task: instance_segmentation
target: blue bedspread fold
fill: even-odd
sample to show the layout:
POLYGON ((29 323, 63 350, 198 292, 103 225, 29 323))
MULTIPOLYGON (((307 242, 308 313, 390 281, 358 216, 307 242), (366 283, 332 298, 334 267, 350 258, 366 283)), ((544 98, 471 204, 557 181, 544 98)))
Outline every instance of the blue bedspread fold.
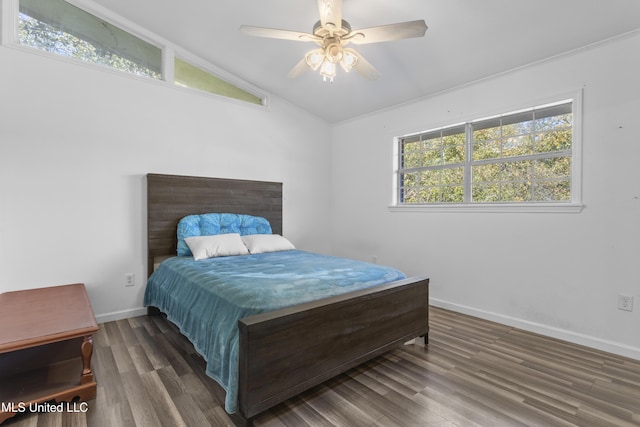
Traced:
POLYGON ((405 278, 403 273, 393 268, 336 257, 295 250, 239 256, 213 258, 196 261, 191 257, 176 257, 165 260, 148 280, 144 300, 144 305, 158 307, 190 340, 207 362, 206 373, 220 384, 226 391, 225 409, 231 414, 237 411, 239 343, 237 321, 244 317, 350 292, 405 278))

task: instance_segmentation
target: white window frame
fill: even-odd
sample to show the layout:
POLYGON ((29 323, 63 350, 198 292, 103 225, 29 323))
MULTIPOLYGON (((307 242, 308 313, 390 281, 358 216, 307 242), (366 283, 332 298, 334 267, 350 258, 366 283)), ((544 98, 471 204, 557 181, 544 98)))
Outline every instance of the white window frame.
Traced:
POLYGON ((18 14, 19 6, 18 0, 0 0, 0 44, 3 46, 8 46, 17 42, 18 14))
POLYGON ((268 96, 264 91, 248 83, 190 52, 174 44, 152 32, 113 12, 108 9, 89 0, 65 0, 66 2, 83 10, 139 38, 144 41, 160 48, 162 52, 162 80, 140 76, 96 64, 90 63, 21 45, 18 39, 18 26, 19 0, 0 0, 0 45, 43 56, 106 72, 117 73, 128 78, 134 78, 184 91, 195 93, 234 103, 257 108, 268 108, 270 103, 268 96), (205 71, 261 99, 263 103, 260 105, 217 94, 174 85, 174 56, 185 58, 205 71))
MULTIPOLYGON (((481 118, 476 118, 463 122, 469 124, 494 116, 507 115, 520 110, 530 109, 532 105, 539 106, 558 103, 563 100, 572 102, 573 127, 572 131, 571 168, 571 200, 566 202, 521 202, 489 203, 470 203, 469 198, 471 187, 470 177, 471 159, 471 142, 467 140, 465 160, 465 203, 403 204, 399 203, 399 195, 400 187, 399 183, 400 163, 400 140, 413 134, 426 132, 415 132, 394 138, 393 142, 394 146, 393 159, 394 163, 392 183, 393 187, 391 204, 388 209, 393 212, 516 212, 563 213, 580 213, 584 207, 582 200, 582 89, 576 92, 537 102, 528 103, 528 107, 508 109, 509 113, 488 114, 481 118)), ((458 123, 439 127, 434 129, 447 128, 463 124, 458 123)))

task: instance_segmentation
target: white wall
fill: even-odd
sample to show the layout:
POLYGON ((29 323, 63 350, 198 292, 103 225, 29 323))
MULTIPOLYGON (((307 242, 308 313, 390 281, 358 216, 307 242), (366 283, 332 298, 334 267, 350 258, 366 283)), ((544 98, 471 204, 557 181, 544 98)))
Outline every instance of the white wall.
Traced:
POLYGON ((329 251, 330 129, 327 124, 276 98, 267 109, 190 92, 111 71, 106 71, 8 47, 0 47, 0 292, 78 282, 85 282, 95 313, 100 321, 140 313, 146 275, 146 173, 160 173, 277 181, 284 183, 284 234, 300 248, 325 252, 329 251), (135 273, 137 284, 131 288, 124 288, 125 273, 135 273))
POLYGON ((284 233, 301 248, 362 259, 395 265, 410 275, 429 275, 434 304, 640 358, 640 188, 639 147, 635 125, 640 111, 639 36, 635 35, 333 127, 274 97, 268 110, 205 96, 6 47, 0 47, 0 292, 84 281, 99 321, 139 313, 144 288, 146 247, 144 174, 150 172, 280 181, 284 183, 284 233), (576 214, 390 213, 393 136, 500 112, 584 88, 583 212, 576 214), (635 312, 616 310, 617 294, 635 295, 635 312), (136 273, 136 287, 124 288, 124 274, 136 273))
POLYGON ((634 35, 517 70, 425 99, 335 126, 333 133, 333 245, 335 254, 369 260, 376 255, 379 262, 397 266, 410 275, 430 276, 432 304, 438 305, 634 357, 640 359, 640 149, 637 126, 640 113, 640 35, 634 35), (577 214, 531 213, 446 213, 390 212, 388 208, 392 200, 393 136, 500 113, 582 89, 584 94, 583 159, 583 211, 577 214), (634 295, 635 311, 627 312, 616 309, 618 293, 634 295))

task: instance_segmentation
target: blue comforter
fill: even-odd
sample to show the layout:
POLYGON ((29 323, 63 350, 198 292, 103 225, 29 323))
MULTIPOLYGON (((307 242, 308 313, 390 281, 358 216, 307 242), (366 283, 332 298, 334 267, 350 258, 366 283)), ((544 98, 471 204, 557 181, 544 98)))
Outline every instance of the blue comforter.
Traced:
POLYGON ((242 256, 222 257, 196 261, 191 257, 176 257, 165 260, 149 278, 145 293, 144 305, 158 307, 191 341, 207 363, 206 373, 220 384, 226 391, 225 409, 230 413, 237 412, 238 374, 238 355, 239 351, 237 321, 248 316, 350 292, 405 278, 404 274, 394 268, 296 250, 242 256))

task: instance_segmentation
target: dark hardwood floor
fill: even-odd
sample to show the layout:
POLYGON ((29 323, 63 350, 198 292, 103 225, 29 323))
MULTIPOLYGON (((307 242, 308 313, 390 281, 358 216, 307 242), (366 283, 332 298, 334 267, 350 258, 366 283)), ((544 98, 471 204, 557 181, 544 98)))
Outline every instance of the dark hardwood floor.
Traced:
MULTIPOLYGON (((256 418, 255 426, 425 426, 434 427, 469 426, 640 426, 640 362, 432 307, 429 346, 414 343, 402 346, 281 404, 256 418)), ((142 317, 103 324, 95 338, 94 367, 98 383, 98 398, 90 403, 87 413, 22 414, 4 423, 11 427, 78 426, 221 426, 233 424, 221 406, 222 397, 215 394, 212 380, 204 375, 204 363, 187 340, 164 317, 142 317)))

